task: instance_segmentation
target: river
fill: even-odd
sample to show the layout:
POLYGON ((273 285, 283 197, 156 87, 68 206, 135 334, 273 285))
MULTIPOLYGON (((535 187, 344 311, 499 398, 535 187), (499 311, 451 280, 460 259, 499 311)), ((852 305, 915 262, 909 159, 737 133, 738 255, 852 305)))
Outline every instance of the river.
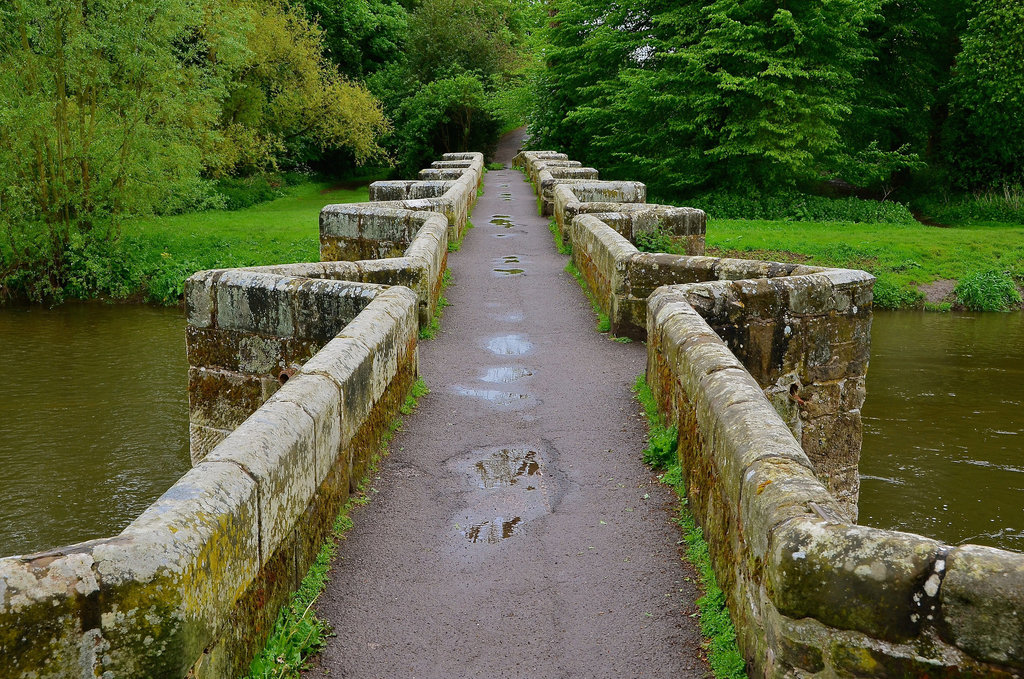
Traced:
POLYGON ((940 313, 875 311, 872 332, 872 353, 867 382, 867 399, 863 411, 865 433, 861 463, 860 524, 918 533, 954 544, 968 542, 1024 551, 1024 313, 940 313))
POLYGON ((0 373, 6 380, 0 398, 0 555, 27 553, 83 540, 115 535, 189 469, 187 383, 183 313, 179 310, 145 306, 68 303, 57 308, 0 308, 0 373))
MULTIPOLYGON (((189 469, 184 318, 179 310, 127 305, 67 304, 55 309, 0 307, 0 370, 6 384, 0 395, 0 555, 26 553, 117 533, 189 469)), ((914 532, 953 543, 971 542, 1024 551, 1024 314, 950 314, 878 311, 874 316, 861 472, 860 523, 914 532)))

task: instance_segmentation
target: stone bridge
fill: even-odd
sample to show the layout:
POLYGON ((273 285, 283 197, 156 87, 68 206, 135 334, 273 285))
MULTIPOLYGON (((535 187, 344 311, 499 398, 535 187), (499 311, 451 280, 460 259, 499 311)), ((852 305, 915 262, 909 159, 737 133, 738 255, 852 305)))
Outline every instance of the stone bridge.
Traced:
MULTIPOLYGON (((1024 672, 1024 555, 984 547, 946 545, 924 537, 856 525, 861 421, 869 348, 873 279, 864 272, 704 256, 705 215, 700 210, 648 204, 643 183, 599 181, 598 172, 555 152, 526 151, 515 160, 535 189, 541 214, 551 215, 588 287, 617 335, 646 341, 646 377, 668 421, 676 425, 690 508, 703 528, 751 676, 1021 676, 1024 672), (641 252, 634 246, 638 233, 667 232, 687 255, 641 252)), ((485 174, 481 154, 447 154, 413 181, 376 182, 368 204, 326 206, 320 216, 321 262, 200 272, 187 283, 191 470, 119 535, 41 553, 0 559, 0 677, 232 677, 242 674, 268 634, 278 610, 305 575, 339 510, 359 482, 420 369, 418 334, 435 316, 451 244, 462 239, 485 174)), ((552 467, 548 482, 570 493, 581 485, 571 468, 589 463, 562 450, 536 457, 552 467)), ((676 612, 663 615, 660 628, 630 630, 645 653, 676 654, 659 631, 692 623, 676 612)), ((706 674, 693 644, 682 666, 690 677, 706 674)), ((641 583, 608 596, 648 596, 641 583)), ((673 663, 658 661, 647 674, 667 673, 673 663)), ((635 528, 658 516, 624 517, 635 528)), ((648 545, 626 542, 639 558, 648 545)), ((551 342, 571 345, 573 337, 558 335, 551 342)), ((581 673, 603 677, 603 665, 581 673)), ((643 541, 631 527, 627 539, 643 541)))

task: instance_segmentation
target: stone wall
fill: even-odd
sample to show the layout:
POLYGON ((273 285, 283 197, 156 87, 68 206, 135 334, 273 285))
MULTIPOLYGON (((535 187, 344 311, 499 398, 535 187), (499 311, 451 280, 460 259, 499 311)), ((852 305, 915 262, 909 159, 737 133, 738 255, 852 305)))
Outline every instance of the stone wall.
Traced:
MULTIPOLYGON (((972 545, 950 546, 921 536, 854 525, 845 516, 845 508, 822 481, 815 464, 798 443, 750 373, 706 321, 701 303, 718 297, 721 282, 659 287, 648 300, 648 381, 667 416, 679 429, 678 457, 684 471, 689 507, 702 527, 752 676, 781 677, 1020 677, 1024 669, 1024 555, 972 545)), ((848 281, 842 273, 825 272, 839 293, 848 281)))
MULTIPOLYGON (((749 370, 793 432, 849 518, 856 520, 859 485, 858 465, 862 438, 861 408, 870 346, 871 298, 872 277, 864 273, 759 261, 640 252, 633 243, 638 234, 657 228, 683 240, 688 250, 703 252, 706 218, 701 210, 630 202, 643 196, 631 182, 619 182, 602 191, 577 184, 556 185, 556 217, 561 214, 574 261, 602 310, 609 315, 612 334, 640 339, 646 338, 648 296, 661 285, 717 281, 718 285, 702 287, 700 294, 710 297, 690 300, 749 370), (631 199, 622 203, 583 203, 582 198, 618 196, 631 199), (827 272, 846 281, 839 292, 821 276, 827 272)), ((525 151, 521 161, 534 169, 547 161, 536 161, 525 151)))
MULTIPOLYGON (((724 589, 751 677, 1021 677, 1024 669, 1024 555, 972 545, 950 546, 920 536, 855 525, 864 382, 869 354, 873 278, 864 272, 770 262, 639 252, 634 245, 638 220, 647 208, 641 192, 622 182, 601 192, 568 182, 551 184, 552 212, 572 247, 572 258, 618 334, 648 339, 647 379, 668 422, 679 427, 678 457, 684 473, 689 506, 705 533, 718 581, 724 589)), ((570 163, 563 154, 525 151, 517 160, 537 187, 545 163, 570 163)), ((705 221, 691 212, 674 218, 685 224, 705 221)))
MULTIPOLYGON (((201 272, 186 284, 192 456, 194 467, 118 535, 30 555, 0 558, 0 676, 5 678, 124 677, 189 677, 219 679, 243 674, 255 652, 261 648, 280 608, 304 577, 346 499, 362 475, 416 378, 418 329, 431 315, 439 293, 450 234, 461 234, 483 172, 481 154, 450 154, 444 159, 462 172, 439 196, 351 206, 327 206, 321 216, 321 242, 328 253, 354 259, 201 272)), ((406 190, 418 196, 437 189, 408 183, 406 190)))

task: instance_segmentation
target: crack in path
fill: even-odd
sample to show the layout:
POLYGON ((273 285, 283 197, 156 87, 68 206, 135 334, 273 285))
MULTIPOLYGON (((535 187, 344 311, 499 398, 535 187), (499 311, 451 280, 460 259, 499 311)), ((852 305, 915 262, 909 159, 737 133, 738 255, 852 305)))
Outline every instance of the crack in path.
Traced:
MULTIPOLYGON (((508 169, 485 174, 485 192, 473 211, 474 228, 465 239, 462 251, 448 257, 455 284, 446 292, 450 302, 438 338, 420 344, 420 373, 432 390, 392 442, 392 455, 384 462, 373 502, 351 514, 356 525, 342 542, 329 585, 316 606, 338 633, 314 662, 308 677, 708 677, 696 615, 695 572, 680 559, 679 532, 670 522, 674 496, 656 482, 641 460, 646 428, 629 388, 646 363, 643 343, 618 344, 597 333, 591 306, 555 251, 545 218, 537 217, 534 194, 521 173, 508 169)), ((496 159, 509 165, 522 137, 514 132, 503 140, 496 159)))

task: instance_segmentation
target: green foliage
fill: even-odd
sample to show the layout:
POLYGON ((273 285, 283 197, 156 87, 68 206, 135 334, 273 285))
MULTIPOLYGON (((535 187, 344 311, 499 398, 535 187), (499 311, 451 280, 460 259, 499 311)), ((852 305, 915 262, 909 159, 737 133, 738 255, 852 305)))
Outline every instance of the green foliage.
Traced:
POLYGON ((1024 4, 999 0, 977 0, 971 4, 972 11, 966 30, 961 37, 963 48, 957 58, 950 85, 950 123, 945 131, 945 143, 956 184, 968 188, 988 187, 1004 182, 1024 182, 1024 69, 1024 4))
MULTIPOLYGON (((466 236, 471 229, 475 228, 471 221, 467 220, 465 228, 461 236, 457 240, 448 242, 448 252, 450 253, 460 251, 466 236)), ((451 274, 447 269, 444 274, 449 275, 451 274)))
POLYGON ((346 77, 355 79, 366 77, 392 61, 401 54, 406 44, 409 20, 407 11, 403 4, 394 0, 347 0, 340 2, 333 0, 301 0, 302 6, 324 31, 324 46, 328 55, 346 77))
POLYGON ((490 154, 496 144, 499 124, 490 111, 490 101, 482 79, 474 73, 459 73, 423 84, 407 80, 387 81, 394 73, 380 74, 372 84, 377 87, 405 87, 404 95, 392 92, 384 95, 385 101, 392 98, 397 102, 394 112, 396 130, 388 142, 398 149, 397 167, 404 176, 412 176, 432 159, 445 152, 480 150, 490 154))
POLYGON ((400 408, 400 413, 406 416, 412 414, 418 405, 418 399, 430 393, 430 391, 422 377, 418 377, 414 383, 402 406, 400 408))
POLYGON ((964 224, 986 222, 1004 222, 1024 224, 1024 186, 1006 184, 996 189, 978 191, 973 194, 952 198, 948 196, 941 198, 924 198, 914 202, 914 206, 929 219, 941 224, 964 224))
POLYGON ((635 245, 640 251, 649 252, 676 252, 679 250, 670 233, 661 228, 654 229, 636 234, 635 241, 635 245))
POLYGON ((874 286, 874 306, 883 309, 890 309, 911 308, 917 306, 923 298, 922 294, 916 290, 902 286, 898 281, 880 272, 874 286))
POLYGON ((1007 311, 1012 308, 1019 307, 1022 301, 1021 296, 1013 279, 1005 273, 997 270, 973 271, 959 280, 954 290, 958 301, 970 310, 977 311, 1007 311))
POLYGON ((361 162, 379 153, 377 138, 388 128, 379 104, 363 86, 344 80, 323 57, 321 31, 293 9, 271 0, 238 3, 227 0, 141 0, 137 2, 25 0, 0 9, 0 290, 7 294, 57 302, 67 295, 108 294, 119 298, 135 287, 129 280, 148 276, 131 243, 123 242, 122 225, 139 217, 243 205, 272 196, 257 176, 242 186, 227 179, 219 185, 209 179, 255 173, 308 159, 327 147, 342 149, 361 162))
POLYGON ((406 51, 412 72, 425 82, 446 77, 454 71, 475 71, 486 77, 506 71, 513 67, 517 58, 516 44, 518 36, 517 25, 519 19, 516 3, 497 0, 423 0, 409 16, 409 37, 406 51))
POLYGON ((711 562, 709 549, 701 529, 688 509, 681 467, 676 456, 678 434, 675 426, 666 427, 658 405, 643 375, 639 375, 634 383, 633 390, 637 400, 644 410, 649 427, 648 446, 644 453, 644 461, 654 469, 662 471, 661 481, 675 490, 679 501, 679 507, 675 522, 681 527, 686 545, 687 558, 697 572, 704 592, 697 602, 700 613, 701 632, 707 640, 708 660, 715 679, 746 679, 745 663, 736 643, 736 632, 728 610, 726 598, 718 583, 711 562))
POLYGON ((921 306, 923 296, 917 287, 941 279, 959 280, 973 272, 983 270, 1010 271, 1016 278, 1024 278, 1024 226, 1009 224, 966 225, 953 228, 937 228, 920 224, 870 224, 727 220, 714 219, 709 224, 707 234, 709 254, 861 269, 876 275, 875 304, 883 308, 904 308, 921 306))
POLYGON ((765 193, 754 191, 744 192, 730 192, 718 191, 697 196, 686 202, 691 205, 703 209, 710 217, 725 219, 746 219, 795 221, 912 224, 916 221, 909 209, 899 202, 866 200, 853 197, 837 198, 804 194, 796 191, 765 193))
POLYGON ((572 247, 571 242, 565 241, 560 229, 555 219, 552 218, 549 222, 549 230, 553 237, 556 247, 557 252, 564 255, 572 255, 572 247))
POLYGON ((538 80, 539 106, 532 128, 536 144, 556 146, 616 177, 642 178, 657 193, 671 193, 711 186, 788 186, 800 179, 815 179, 849 155, 839 130, 855 96, 856 72, 872 55, 863 34, 874 9, 874 0, 850 0, 785 6, 766 1, 719 0, 683 3, 634 0, 620 4, 556 0, 559 21, 547 31, 550 45, 546 73, 538 80), (551 101, 543 100, 554 87, 562 91, 551 101))

